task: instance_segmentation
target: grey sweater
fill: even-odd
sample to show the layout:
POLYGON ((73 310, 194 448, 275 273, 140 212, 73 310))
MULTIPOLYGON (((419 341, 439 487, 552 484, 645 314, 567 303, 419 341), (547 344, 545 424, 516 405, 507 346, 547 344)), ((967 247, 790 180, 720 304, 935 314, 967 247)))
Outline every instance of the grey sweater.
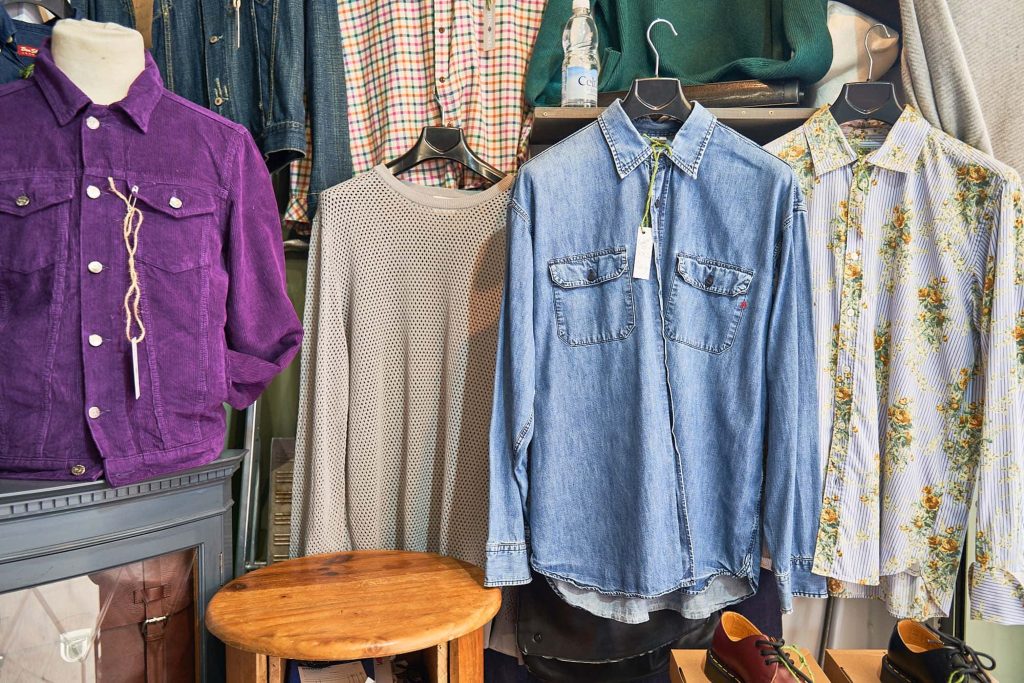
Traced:
POLYGON ((396 549, 438 552, 482 565, 488 520, 488 442, 498 318, 505 268, 505 227, 511 175, 485 191, 472 192, 411 185, 396 178, 384 167, 379 166, 322 193, 310 245, 292 512, 291 555, 300 555, 354 549, 396 549))
POLYGON ((900 0, 904 44, 902 64, 904 90, 909 100, 933 125, 1012 166, 1019 171, 1024 170, 1024 116, 1021 105, 1024 100, 1024 13, 1024 3, 1020 0, 918 0, 900 0))

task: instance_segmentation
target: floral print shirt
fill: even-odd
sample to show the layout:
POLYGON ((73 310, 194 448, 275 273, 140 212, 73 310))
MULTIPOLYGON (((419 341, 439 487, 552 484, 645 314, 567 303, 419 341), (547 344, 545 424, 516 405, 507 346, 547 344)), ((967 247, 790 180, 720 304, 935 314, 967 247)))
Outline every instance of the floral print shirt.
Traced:
POLYGON ((1024 333, 1024 223, 1020 179, 1014 170, 931 126, 910 106, 892 127, 876 121, 839 125, 825 106, 801 127, 766 147, 794 169, 807 199, 816 338, 824 494, 813 571, 828 577, 832 595, 880 598, 895 617, 921 619, 947 615, 964 546, 973 494, 977 503, 976 560, 970 569, 972 612, 975 617, 1003 623, 1024 623, 1024 333))

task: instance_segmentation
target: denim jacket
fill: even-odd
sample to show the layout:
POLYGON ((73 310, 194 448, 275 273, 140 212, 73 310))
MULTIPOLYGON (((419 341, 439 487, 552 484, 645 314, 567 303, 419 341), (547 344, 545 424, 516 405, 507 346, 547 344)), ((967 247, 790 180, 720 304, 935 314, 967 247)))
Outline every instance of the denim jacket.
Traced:
MULTIPOLYGON (((272 172, 303 156, 306 149, 304 87, 305 44, 303 10, 304 3, 296 0, 242 0, 237 16, 228 0, 153 0, 152 51, 168 89, 246 127, 251 132, 272 172)), ((79 0, 85 4, 85 18, 137 28, 132 0, 79 0)))
POLYGON ((816 384, 804 200, 790 169, 697 105, 683 126, 643 121, 633 124, 617 101, 589 126, 527 163, 518 177, 509 211, 507 279, 500 324, 491 433, 490 531, 486 552, 486 584, 492 586, 528 583, 531 568, 543 575, 607 594, 653 598, 680 589, 692 596, 686 612, 700 616, 750 595, 756 586, 763 546, 771 558, 786 610, 793 594, 824 596, 826 579, 811 575, 821 491, 816 424, 816 384), (635 245, 651 182, 653 149, 640 133, 668 137, 670 144, 653 182, 650 206, 654 245, 649 280, 633 277, 635 245))
MULTIPOLYGON (((5 8, 0 5, 0 84, 11 82, 25 77, 30 73, 40 46, 52 33, 55 20, 47 23, 37 24, 12 19, 5 8)), ((68 18, 79 18, 80 14, 74 6, 68 18)))

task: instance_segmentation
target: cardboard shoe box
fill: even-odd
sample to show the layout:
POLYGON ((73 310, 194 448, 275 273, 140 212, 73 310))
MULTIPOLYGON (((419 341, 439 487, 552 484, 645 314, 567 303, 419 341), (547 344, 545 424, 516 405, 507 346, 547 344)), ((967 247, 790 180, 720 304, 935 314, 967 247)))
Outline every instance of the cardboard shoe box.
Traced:
MULTIPOLYGON (((703 670, 707 651, 703 650, 672 650, 670 659, 669 670, 671 683, 710 683, 703 670)), ((804 648, 798 648, 804 656, 816 682, 828 683, 828 678, 810 653, 804 648)))
POLYGON ((828 681, 832 683, 880 683, 881 662, 886 650, 843 650, 827 649, 825 654, 824 671, 828 681))
MULTIPOLYGON (((885 654, 885 650, 839 650, 827 649, 824 664, 824 671, 829 683, 879 683, 882 669, 882 659, 885 654)), ((992 683, 998 683, 995 677, 988 673, 992 683)))

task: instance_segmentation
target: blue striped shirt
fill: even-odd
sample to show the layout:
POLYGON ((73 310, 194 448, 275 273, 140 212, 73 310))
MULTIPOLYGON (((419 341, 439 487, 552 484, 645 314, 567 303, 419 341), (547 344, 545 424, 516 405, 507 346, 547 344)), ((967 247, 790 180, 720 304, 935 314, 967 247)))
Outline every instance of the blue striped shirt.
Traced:
POLYGON ((820 404, 819 425, 825 488, 813 571, 827 577, 831 595, 881 598, 895 617, 922 619, 948 614, 967 530, 972 494, 977 502, 976 560, 971 568, 973 616, 1003 623, 1024 623, 1024 393, 1024 224, 1019 177, 1013 170, 933 127, 909 106, 891 129, 876 122, 838 125, 826 106, 803 126, 766 147, 794 168, 807 200, 820 404))

